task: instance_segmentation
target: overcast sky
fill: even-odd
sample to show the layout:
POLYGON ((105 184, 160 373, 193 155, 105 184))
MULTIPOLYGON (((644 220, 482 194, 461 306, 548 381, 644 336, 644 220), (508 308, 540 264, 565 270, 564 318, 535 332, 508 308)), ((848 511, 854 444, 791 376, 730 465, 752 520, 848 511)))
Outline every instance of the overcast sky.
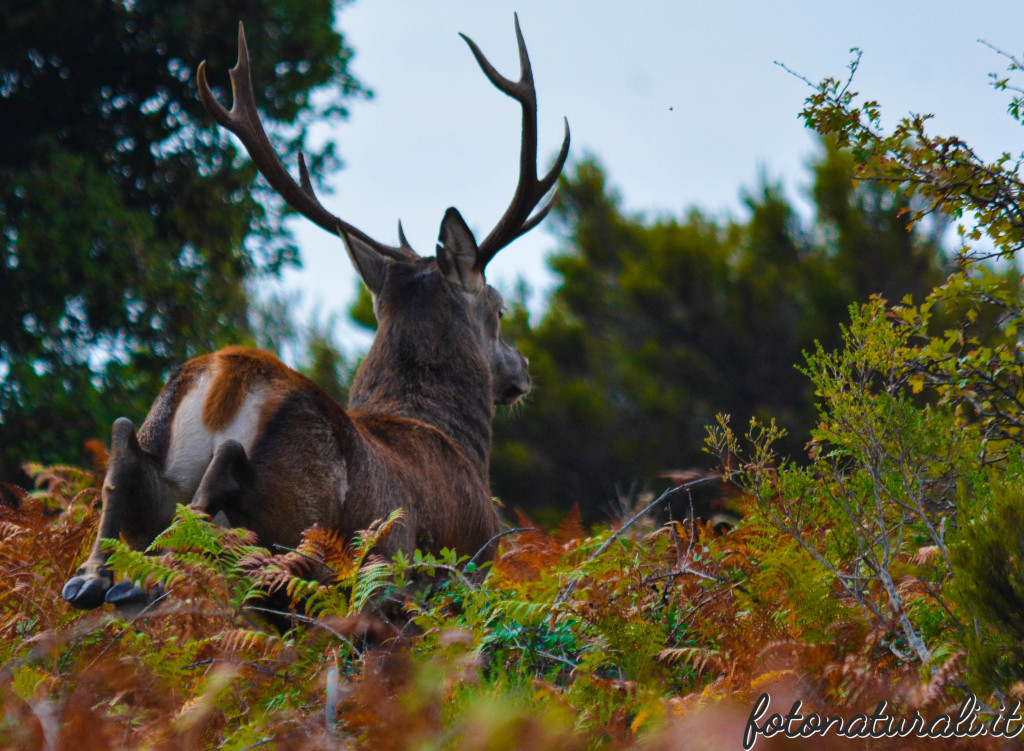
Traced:
MULTIPOLYGON (((933 131, 962 136, 986 157, 1022 149, 1021 130, 1005 113, 1008 96, 989 87, 988 73, 1005 70, 1005 61, 976 40, 980 38, 1018 55, 1024 44, 1024 2, 910 0, 843 2, 784 0, 761 2, 658 0, 568 2, 557 0, 361 0, 341 7, 336 22, 356 52, 352 70, 376 95, 351 106, 351 117, 332 132, 345 165, 329 182, 335 193, 323 197, 329 209, 379 240, 394 244, 399 217, 414 249, 432 255, 441 217, 448 206, 457 206, 480 240, 504 212, 517 181, 520 113, 516 103, 490 86, 458 32, 469 35, 505 76, 519 76, 512 12, 517 11, 532 61, 539 102, 540 170, 546 170, 561 141, 564 115, 572 131, 570 162, 590 152, 598 157, 630 211, 679 215, 692 205, 720 215, 743 216, 741 189, 756 185, 760 173, 782 180, 792 198, 800 200, 809 182, 805 165, 817 147, 797 116, 810 89, 774 63, 777 59, 813 80, 844 74, 852 46, 864 50, 854 89, 880 101, 887 125, 906 112, 934 112, 933 131)), ((302 290, 303 310, 345 311, 354 294, 355 277, 340 241, 300 218, 294 223, 304 269, 286 273, 281 287, 302 290)), ((520 274, 539 290, 554 283, 543 261, 558 241, 542 226, 504 250, 488 267, 489 281, 508 290, 520 274)), ((366 345, 345 327, 338 338, 349 351, 366 345)))

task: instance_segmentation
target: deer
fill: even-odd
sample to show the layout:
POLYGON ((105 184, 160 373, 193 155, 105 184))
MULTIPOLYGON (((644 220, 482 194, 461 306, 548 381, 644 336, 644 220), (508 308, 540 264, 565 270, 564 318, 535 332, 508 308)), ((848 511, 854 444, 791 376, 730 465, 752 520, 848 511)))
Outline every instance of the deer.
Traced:
POLYGON ((341 239, 360 279, 370 293, 379 328, 365 358, 353 376, 347 410, 271 353, 233 346, 189 360, 170 375, 137 433, 128 417, 113 422, 97 536, 84 563, 62 588, 63 599, 76 608, 129 604, 147 596, 132 582, 114 584, 104 541, 122 537, 132 549, 144 550, 172 523, 179 503, 208 515, 218 523, 252 530, 261 546, 296 546, 304 530, 316 525, 350 536, 400 508, 403 516, 378 549, 384 555, 450 549, 492 560, 502 524, 490 491, 489 468, 493 419, 497 405, 513 405, 532 388, 527 359, 501 336, 502 295, 484 279, 486 266, 499 251, 539 224, 550 211, 571 143, 567 118, 561 147, 549 172, 537 178, 537 92, 518 16, 514 17, 521 76, 515 81, 501 76, 471 39, 460 33, 489 82, 521 105, 522 125, 519 178, 513 197, 495 226, 479 244, 459 212, 450 207, 442 218, 435 256, 420 256, 410 245, 399 222, 397 247, 383 244, 325 209, 316 196, 302 155, 296 183, 274 151, 257 112, 244 27, 239 23, 237 63, 229 72, 233 98, 230 111, 217 100, 207 81, 205 60, 197 68, 198 93, 210 117, 240 140, 265 180, 295 211, 341 239))

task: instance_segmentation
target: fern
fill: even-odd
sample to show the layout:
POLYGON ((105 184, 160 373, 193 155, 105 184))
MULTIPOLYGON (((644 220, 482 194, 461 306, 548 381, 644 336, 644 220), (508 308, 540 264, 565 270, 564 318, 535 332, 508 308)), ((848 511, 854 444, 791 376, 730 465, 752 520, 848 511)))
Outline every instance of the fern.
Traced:
POLYGON ((356 534, 348 545, 339 534, 314 527, 305 532, 298 548, 271 556, 249 553, 237 563, 256 580, 243 599, 250 603, 282 591, 288 595, 290 607, 307 617, 317 618, 330 615, 347 616, 363 610, 370 600, 379 595, 392 583, 394 570, 389 561, 367 560, 371 552, 403 515, 397 510, 385 519, 356 534))
POLYGON ((720 670, 723 665, 720 652, 715 649, 696 645, 684 647, 667 648, 658 653, 657 659, 668 664, 681 664, 691 666, 698 675, 702 673, 707 669, 720 670))
POLYGON ((169 589, 186 579, 187 575, 178 561, 168 555, 158 556, 135 550, 120 540, 108 540, 103 542, 103 549, 109 553, 108 566, 120 577, 147 587, 157 584, 169 589))
POLYGON ((290 642, 277 635, 264 631, 237 628, 224 631, 200 643, 204 646, 215 646, 218 652, 228 655, 246 657, 256 659, 269 659, 277 657, 282 651, 291 647, 290 642))
POLYGON ((255 536, 252 532, 238 528, 224 528, 213 523, 208 516, 187 506, 178 504, 174 521, 166 530, 156 537, 149 549, 153 551, 172 551, 180 555, 192 554, 191 561, 205 560, 225 571, 248 555, 257 553, 260 549, 255 544, 255 536))
MULTIPOLYGON (((398 517, 394 515, 348 541, 328 530, 309 529, 294 551, 254 547, 248 533, 220 528, 185 508, 147 554, 112 541, 110 562, 119 577, 168 587, 163 606, 132 622, 69 610, 55 594, 86 553, 98 518, 95 487, 79 487, 87 477, 50 468, 36 494, 19 494, 20 508, 0 507, 0 676, 0 747, 36 747, 32 705, 59 718, 61 728, 85 728, 102 745, 245 748, 251 745, 290 748, 447 746, 465 744, 554 749, 681 745, 661 730, 684 718, 697 723, 721 701, 800 687, 805 704, 833 714, 862 711, 883 694, 894 705, 935 713, 955 708, 968 661, 954 633, 934 652, 943 664, 924 680, 885 646, 893 631, 866 628, 827 585, 808 587, 796 547, 780 544, 752 516, 725 535, 674 523, 650 532, 602 530, 582 538, 573 516, 551 533, 535 528, 503 537, 495 562, 469 575, 467 557, 450 550, 380 559, 373 552, 398 517), (824 628, 811 621, 822 610, 840 615, 824 628), (571 597, 560 598, 570 581, 576 584, 571 597), (378 617, 386 602, 390 624, 378 617)), ((932 561, 907 558, 901 590, 921 621, 930 603, 922 589, 932 561)), ((736 738, 728 712, 715 721, 736 738)))
POLYGON ((403 518, 403 512, 401 508, 393 510, 385 519, 375 521, 367 530, 356 533, 351 544, 352 555, 357 567, 361 567, 373 549, 388 535, 395 524, 403 518))
POLYGON ((358 572, 352 585, 352 594, 348 612, 361 611, 371 599, 379 595, 392 580, 393 568, 389 561, 378 560, 366 563, 358 572))

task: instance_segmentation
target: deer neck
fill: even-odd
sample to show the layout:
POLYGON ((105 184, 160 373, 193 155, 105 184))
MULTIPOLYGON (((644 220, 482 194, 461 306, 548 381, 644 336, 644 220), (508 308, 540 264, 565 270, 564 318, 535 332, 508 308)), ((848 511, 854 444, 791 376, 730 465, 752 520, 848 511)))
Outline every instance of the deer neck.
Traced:
POLYGON ((418 420, 438 429, 454 442, 477 469, 482 479, 487 483, 494 408, 490 371, 482 356, 451 341, 433 342, 403 340, 402 334, 380 331, 353 380, 350 392, 350 408, 418 420))

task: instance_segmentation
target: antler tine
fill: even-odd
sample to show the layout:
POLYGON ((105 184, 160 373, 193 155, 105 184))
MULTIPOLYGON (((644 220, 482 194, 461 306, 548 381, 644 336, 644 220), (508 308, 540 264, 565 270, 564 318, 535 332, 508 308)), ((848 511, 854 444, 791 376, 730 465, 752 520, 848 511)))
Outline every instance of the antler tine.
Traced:
POLYGON ((274 150, 260 120, 253 91, 249 56, 243 25, 239 22, 238 55, 236 65, 229 72, 232 89, 232 105, 230 111, 217 101, 207 81, 205 60, 200 63, 197 72, 197 80, 200 99, 211 116, 222 126, 237 136, 242 142, 259 171, 292 208, 332 234, 338 234, 339 226, 351 235, 357 236, 383 255, 396 260, 407 260, 418 257, 403 237, 399 247, 388 246, 373 239, 360 230, 328 212, 316 197, 303 156, 299 155, 300 184, 296 183, 281 162, 274 150))
POLYGON ((498 223, 478 247, 477 266, 482 270, 498 251, 534 227, 547 215, 554 203, 554 195, 541 209, 531 216, 538 204, 554 187, 567 159, 570 141, 570 133, 567 120, 565 120, 565 133, 559 154, 551 170, 541 179, 537 179, 537 109, 536 94, 530 62, 517 14, 515 24, 521 68, 520 79, 515 82, 502 76, 486 58, 478 46, 464 34, 459 34, 467 43, 485 75, 496 88, 520 102, 522 109, 522 136, 519 179, 513 199, 498 223))

